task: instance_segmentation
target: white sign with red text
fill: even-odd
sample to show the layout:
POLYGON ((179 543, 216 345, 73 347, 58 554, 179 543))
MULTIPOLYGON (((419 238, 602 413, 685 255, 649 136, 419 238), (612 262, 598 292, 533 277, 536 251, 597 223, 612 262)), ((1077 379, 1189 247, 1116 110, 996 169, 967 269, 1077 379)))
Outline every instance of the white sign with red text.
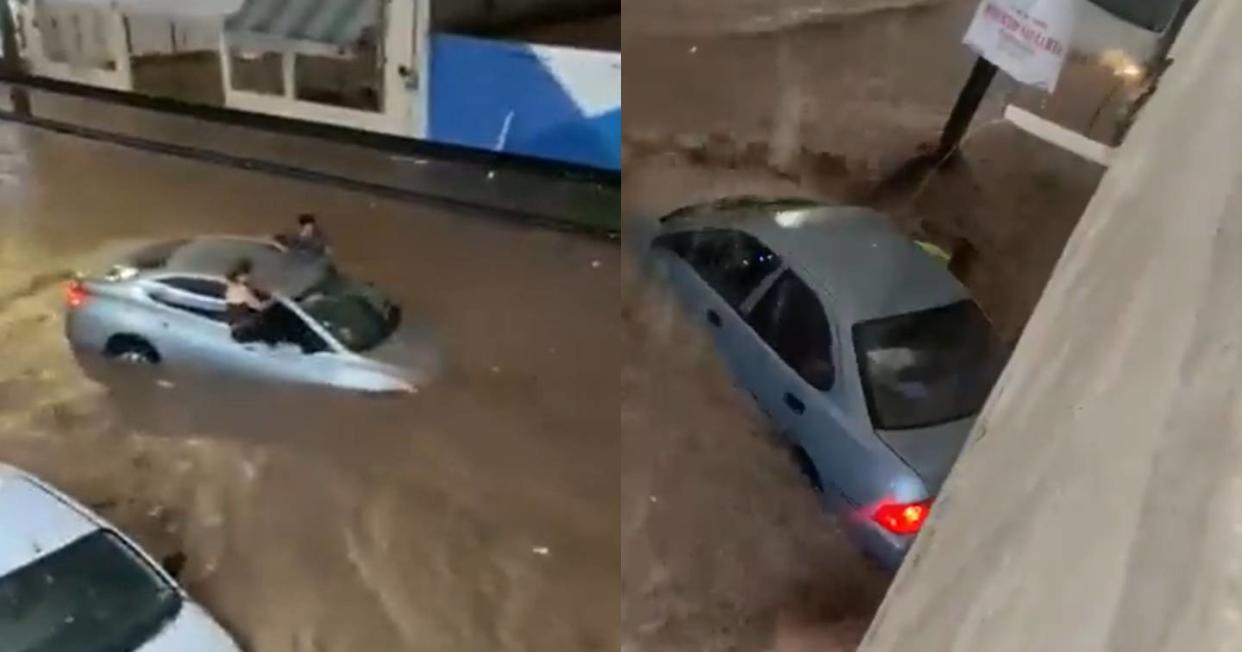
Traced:
POLYGON ((1055 87, 1066 58, 1074 27, 1078 0, 982 0, 964 38, 964 43, 1018 81, 1051 92, 1055 87))

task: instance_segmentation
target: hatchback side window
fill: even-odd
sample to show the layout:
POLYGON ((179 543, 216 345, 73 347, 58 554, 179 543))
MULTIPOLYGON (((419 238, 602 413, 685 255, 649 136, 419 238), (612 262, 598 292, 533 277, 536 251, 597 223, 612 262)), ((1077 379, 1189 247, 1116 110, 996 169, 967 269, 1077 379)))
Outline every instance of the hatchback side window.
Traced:
POLYGON ((705 229, 697 231, 677 233, 662 237, 655 244, 669 249, 688 262, 700 277, 712 287, 736 311, 763 279, 781 266, 781 259, 755 238, 742 232, 724 229, 705 229))
POLYGON ((813 290, 809 287, 790 270, 786 270, 749 313, 747 320, 755 331, 780 357, 788 365, 813 387, 825 391, 831 388, 835 379, 835 367, 832 355, 832 336, 831 327, 821 303, 813 290))

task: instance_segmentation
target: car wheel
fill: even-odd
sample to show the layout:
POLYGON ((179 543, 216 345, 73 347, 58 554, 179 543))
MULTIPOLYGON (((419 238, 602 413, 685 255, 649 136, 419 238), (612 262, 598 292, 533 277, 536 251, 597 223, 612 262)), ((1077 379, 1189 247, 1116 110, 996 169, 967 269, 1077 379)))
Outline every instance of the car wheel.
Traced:
POLYGON ((112 360, 130 365, 156 365, 160 360, 159 354, 151 344, 142 338, 131 336, 116 336, 109 341, 105 350, 105 355, 112 360))
POLYGON ((793 446, 791 453, 794 461, 802 475, 815 490, 819 493, 823 493, 823 485, 817 470, 813 462, 804 449, 799 446, 793 446))

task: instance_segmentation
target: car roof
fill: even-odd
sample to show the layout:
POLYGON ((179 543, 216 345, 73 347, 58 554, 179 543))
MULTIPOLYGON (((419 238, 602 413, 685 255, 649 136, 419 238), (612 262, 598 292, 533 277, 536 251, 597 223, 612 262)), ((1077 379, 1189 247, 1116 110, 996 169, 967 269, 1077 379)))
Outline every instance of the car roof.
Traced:
POLYGON ((43 487, 41 483, 20 470, 0 464, 0 577, 36 560, 98 529, 98 525, 43 487))
POLYGON ((969 294, 946 267, 899 230, 889 217, 870 208, 851 206, 829 206, 805 200, 734 199, 679 211, 664 221, 666 232, 715 228, 732 229, 753 235, 787 263, 818 293, 827 295, 838 309, 848 312, 846 316, 856 322, 936 307, 969 298, 969 294))
POLYGON ((165 273, 175 273, 224 278, 232 266, 242 259, 249 259, 253 265, 252 277, 256 285, 265 290, 293 297, 298 297, 320 282, 331 267, 331 262, 325 257, 287 251, 275 242, 241 237, 209 236, 190 239, 173 251, 161 269, 165 273))

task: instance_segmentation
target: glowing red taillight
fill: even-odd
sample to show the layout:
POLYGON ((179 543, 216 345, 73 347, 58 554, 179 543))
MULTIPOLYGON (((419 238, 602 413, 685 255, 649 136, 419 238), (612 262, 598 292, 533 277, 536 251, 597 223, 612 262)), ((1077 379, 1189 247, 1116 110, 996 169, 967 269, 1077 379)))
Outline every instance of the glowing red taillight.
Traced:
POLYGON ((876 507, 871 516, 872 520, 892 533, 900 535, 910 535, 918 532, 926 520, 930 512, 931 500, 909 503, 884 503, 876 507))
POLYGON ((66 289, 65 301, 70 308, 76 308, 82 306, 88 297, 88 293, 84 285, 79 281, 76 280, 69 283, 66 289))

